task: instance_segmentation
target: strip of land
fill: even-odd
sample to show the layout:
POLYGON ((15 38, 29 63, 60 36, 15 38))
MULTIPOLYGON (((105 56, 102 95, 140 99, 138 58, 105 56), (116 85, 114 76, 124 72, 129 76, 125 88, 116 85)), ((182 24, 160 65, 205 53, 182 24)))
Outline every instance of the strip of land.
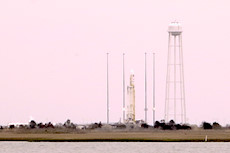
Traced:
POLYGON ((126 131, 122 130, 118 131, 100 131, 94 130, 86 131, 88 130, 78 131, 67 131, 63 132, 61 131, 47 130, 43 131, 35 130, 6 130, 0 132, 0 141, 38 141, 61 142, 77 142, 106 141, 113 142, 111 141, 126 142, 130 141, 133 142, 190 142, 204 142, 207 135, 208 142, 230 142, 230 130, 167 130, 154 130, 126 131))

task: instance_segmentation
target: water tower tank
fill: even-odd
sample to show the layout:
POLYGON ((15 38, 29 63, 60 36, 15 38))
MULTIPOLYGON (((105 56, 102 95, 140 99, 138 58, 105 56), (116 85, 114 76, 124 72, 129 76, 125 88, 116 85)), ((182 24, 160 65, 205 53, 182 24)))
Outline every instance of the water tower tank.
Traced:
POLYGON ((169 24, 168 31, 170 33, 173 35, 180 35, 182 32, 182 27, 180 23, 175 21, 173 22, 172 22, 169 24))

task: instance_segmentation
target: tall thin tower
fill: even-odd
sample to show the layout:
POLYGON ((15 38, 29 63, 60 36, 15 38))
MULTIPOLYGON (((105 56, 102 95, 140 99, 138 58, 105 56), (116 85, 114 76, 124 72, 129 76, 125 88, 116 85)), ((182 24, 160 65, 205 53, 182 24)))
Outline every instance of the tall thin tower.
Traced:
POLYGON ((125 122, 125 53, 123 53, 123 109, 122 107, 123 115, 123 122, 125 122))
POLYGON ((165 107, 165 121, 167 122, 172 119, 176 122, 181 123, 186 123, 186 113, 185 98, 184 77, 183 57, 182 44, 182 28, 179 22, 173 22, 169 24, 168 31, 169 35, 168 42, 168 54, 167 67, 166 86, 165 107))
POLYGON ((152 107, 153 115, 153 126, 155 122, 155 117, 156 119, 155 114, 155 110, 156 112, 155 107, 155 53, 153 53, 153 79, 152 90, 153 94, 152 92, 153 96, 153 99, 152 97, 153 103, 153 109, 152 107))
POLYGON ((107 53, 107 124, 109 124, 109 53, 107 53))
POLYGON ((144 107, 145 113, 145 123, 147 123, 147 110, 148 112, 147 105, 147 55, 146 57, 147 53, 145 53, 145 109, 144 107))

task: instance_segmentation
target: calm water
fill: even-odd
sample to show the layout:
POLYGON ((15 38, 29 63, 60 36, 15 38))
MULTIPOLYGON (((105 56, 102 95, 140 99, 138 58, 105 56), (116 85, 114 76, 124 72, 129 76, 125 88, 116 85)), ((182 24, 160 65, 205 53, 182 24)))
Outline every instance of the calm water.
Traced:
POLYGON ((171 142, 169 143, 147 142, 0 142, 0 153, 230 153, 230 143, 210 143, 212 142, 207 143, 203 142, 204 143, 175 143, 171 142))

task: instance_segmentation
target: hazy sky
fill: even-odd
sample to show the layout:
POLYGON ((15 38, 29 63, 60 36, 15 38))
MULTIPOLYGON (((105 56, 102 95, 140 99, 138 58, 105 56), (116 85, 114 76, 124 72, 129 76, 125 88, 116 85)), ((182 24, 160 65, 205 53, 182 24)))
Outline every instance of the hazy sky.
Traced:
POLYGON ((151 124, 152 90, 152 52, 156 52, 156 120, 164 118, 165 88, 168 36, 167 29, 170 22, 176 20, 182 23, 183 29, 183 42, 187 115, 188 122, 199 124, 204 120, 210 122, 217 121, 224 125, 230 122, 230 59, 230 2, 226 0, 195 0, 191 1, 179 0, 164 0, 160 1, 154 0, 81 0, 0 0, 0 110, 1 114, 0 124, 6 124, 10 122, 28 122, 30 115, 38 122, 64 122, 68 118, 77 123, 106 122, 106 52, 110 52, 110 106, 111 110, 110 119, 113 123, 119 120, 122 116, 122 53, 126 52, 126 82, 128 82, 130 68, 135 70, 136 97, 136 119, 144 119, 144 52, 148 52, 148 120, 151 124))

